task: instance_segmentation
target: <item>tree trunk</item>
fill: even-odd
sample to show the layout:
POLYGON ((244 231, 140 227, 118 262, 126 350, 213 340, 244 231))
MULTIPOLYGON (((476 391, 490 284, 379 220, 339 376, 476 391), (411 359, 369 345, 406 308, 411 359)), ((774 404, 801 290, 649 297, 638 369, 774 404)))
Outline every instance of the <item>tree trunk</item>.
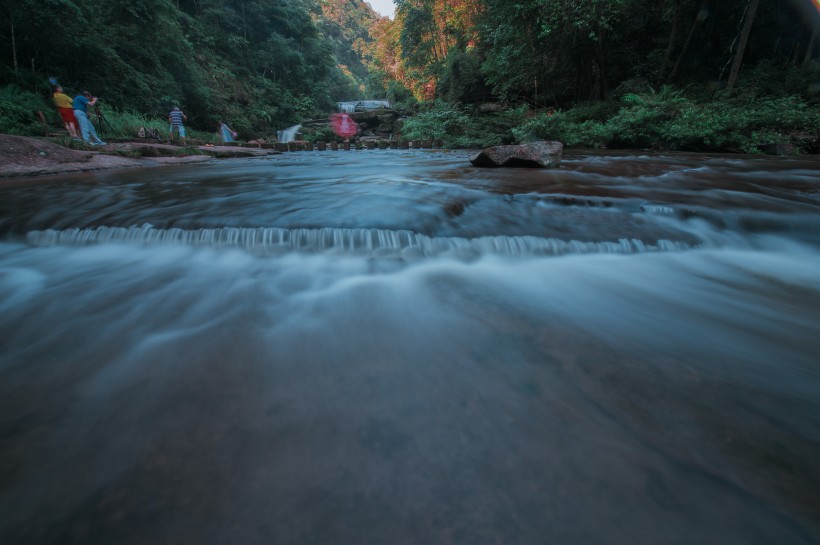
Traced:
POLYGON ((595 46, 596 63, 598 67, 595 89, 596 95, 594 100, 601 100, 605 98, 607 87, 607 76, 608 70, 606 54, 606 50, 604 42, 605 38, 605 31, 598 29, 598 40, 595 46))
POLYGON ((813 31, 808 45, 805 54, 802 64, 807 65, 811 59, 815 45, 818 34, 818 28, 816 25, 813 31))
POLYGON ((242 7, 242 16, 243 32, 243 36, 246 42, 247 42, 247 33, 246 29, 245 12, 245 2, 243 1, 241 5, 242 7))
POLYGON ((747 12, 740 38, 740 41, 737 48, 727 84, 727 93, 732 91, 737 79, 742 59, 748 40, 752 25, 759 2, 759 0, 751 0, 747 12))
POLYGON ((583 61, 580 57, 578 60, 572 63, 575 68, 575 78, 573 94, 572 93, 573 100, 577 100, 580 95, 582 86, 583 61))
POLYGON ((449 7, 447 2, 445 2, 442 10, 443 16, 444 41, 445 47, 445 58, 449 51, 450 43, 449 31, 448 20, 448 9, 449 7))
POLYGON ((16 47, 15 33, 14 24, 12 20, 11 27, 11 36, 12 46, 13 62, 14 72, 16 76, 19 75, 18 70, 17 54, 16 47))
POLYGON ((781 31, 778 35, 778 37, 774 44, 773 48, 772 49, 773 55, 776 57, 780 55, 781 45, 782 47, 783 37, 784 32, 782 29, 781 31))
POLYGON ((536 109, 539 107, 538 98, 538 78, 537 74, 534 78, 534 93, 533 102, 536 109))
POLYGON ((676 75, 681 62, 690 44, 696 29, 704 19, 707 12, 705 11, 706 6, 704 3, 698 11, 687 36, 687 38, 675 64, 672 71, 669 76, 669 81, 673 80, 676 75))
POLYGON ((681 12, 681 0, 675 0, 674 9, 674 13, 671 31, 669 40, 666 52, 659 72, 658 81, 662 82, 667 68, 670 62, 679 24, 681 12))

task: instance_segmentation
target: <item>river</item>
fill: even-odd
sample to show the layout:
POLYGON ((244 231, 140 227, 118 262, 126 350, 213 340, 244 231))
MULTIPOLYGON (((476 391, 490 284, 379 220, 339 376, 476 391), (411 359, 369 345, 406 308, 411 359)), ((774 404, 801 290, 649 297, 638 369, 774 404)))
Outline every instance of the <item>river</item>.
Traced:
POLYGON ((465 151, 375 150, 354 152, 300 152, 261 158, 2 182, 0 197, 0 542, 12 544, 565 544, 820 544, 820 159, 568 151, 559 170, 471 168, 465 151))

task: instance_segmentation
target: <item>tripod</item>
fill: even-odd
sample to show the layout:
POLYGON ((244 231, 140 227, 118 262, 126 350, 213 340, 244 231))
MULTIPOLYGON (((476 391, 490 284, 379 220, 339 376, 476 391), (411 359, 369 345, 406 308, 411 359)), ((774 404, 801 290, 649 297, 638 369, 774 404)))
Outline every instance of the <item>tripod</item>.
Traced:
POLYGON ((104 115, 100 109, 99 104, 95 104, 94 107, 95 114, 97 118, 99 127, 99 133, 101 137, 105 137, 105 129, 106 125, 110 132, 113 132, 113 128, 104 115))

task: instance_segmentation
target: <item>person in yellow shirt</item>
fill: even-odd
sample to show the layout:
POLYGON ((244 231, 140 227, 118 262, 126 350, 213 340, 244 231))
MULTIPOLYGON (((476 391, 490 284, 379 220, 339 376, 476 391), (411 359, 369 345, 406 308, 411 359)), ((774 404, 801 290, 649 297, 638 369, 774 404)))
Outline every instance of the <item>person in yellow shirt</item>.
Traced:
POLYGON ((52 99, 58 110, 60 116, 64 123, 67 130, 72 138, 78 138, 77 128, 78 124, 74 112, 72 99, 64 93, 62 87, 58 85, 54 87, 52 99))

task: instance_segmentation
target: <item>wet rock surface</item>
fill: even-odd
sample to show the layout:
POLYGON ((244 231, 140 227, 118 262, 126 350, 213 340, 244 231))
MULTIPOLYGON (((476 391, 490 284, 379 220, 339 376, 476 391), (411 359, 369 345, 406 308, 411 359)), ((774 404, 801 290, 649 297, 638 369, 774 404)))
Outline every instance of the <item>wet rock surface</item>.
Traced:
POLYGON ((45 139, 8 135, 0 135, 0 178, 10 178, 85 172, 111 169, 205 162, 213 158, 241 158, 260 157, 280 153, 270 149, 215 145, 202 145, 187 147, 171 144, 144 141, 111 143, 92 150, 75 150, 45 139))
POLYGON ((560 164, 563 146, 560 142, 550 141, 540 141, 526 144, 494 146, 485 149, 470 158, 471 164, 481 167, 514 167, 537 168, 557 168, 560 164))

